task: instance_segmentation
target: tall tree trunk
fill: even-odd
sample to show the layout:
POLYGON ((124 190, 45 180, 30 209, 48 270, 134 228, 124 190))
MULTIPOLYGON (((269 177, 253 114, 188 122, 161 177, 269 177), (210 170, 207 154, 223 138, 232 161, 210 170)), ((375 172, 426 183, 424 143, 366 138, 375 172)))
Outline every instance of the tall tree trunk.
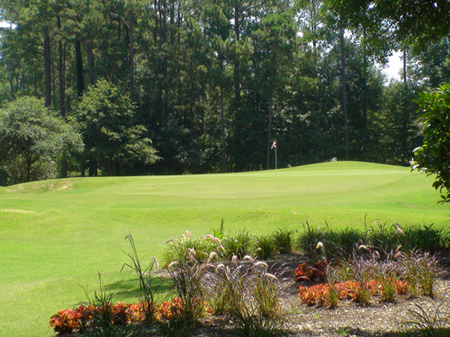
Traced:
POLYGON ((222 173, 223 173, 227 172, 226 153, 226 137, 224 109, 224 97, 223 88, 221 84, 220 89, 220 102, 221 122, 221 132, 222 162, 222 173))
POLYGON ((347 104, 346 81, 346 63, 345 44, 344 29, 342 29, 340 34, 341 46, 341 75, 342 97, 342 102, 344 117, 345 144, 345 160, 348 160, 348 146, 349 142, 348 131, 348 125, 347 104))
POLYGON ((135 88, 134 67, 134 17, 131 11, 130 10, 129 17, 129 42, 130 64, 130 98, 131 102, 134 102, 135 92, 135 88))
POLYGON ((407 86, 407 56, 406 47, 403 51, 403 80, 405 88, 406 90, 407 86))
POLYGON ((44 55, 45 77, 45 106, 50 108, 51 104, 51 60, 50 39, 49 30, 48 26, 44 26, 44 55))
POLYGON ((81 43, 79 39, 77 38, 75 42, 76 65, 77 90, 77 96, 80 100, 82 96, 84 91, 84 80, 83 65, 82 56, 81 43))
POLYGON ((409 88, 408 90, 407 73, 407 52, 406 47, 403 51, 403 80, 404 84, 403 107, 402 130, 402 138, 403 142, 402 157, 405 159, 403 164, 407 164, 408 158, 407 156, 408 152, 408 115, 408 94, 409 88))
POLYGON ((81 177, 85 177, 86 165, 84 161, 82 161, 80 165, 80 175, 81 177))
POLYGON ((58 77, 56 76, 55 75, 55 66, 52 61, 51 66, 51 72, 52 84, 52 88, 51 90, 53 98, 53 103, 51 104, 56 110, 57 104, 56 105, 57 98, 56 79, 58 77))
POLYGON ((273 99, 272 94, 269 100, 268 115, 268 123, 267 142, 267 153, 266 170, 270 170, 271 154, 271 143, 272 141, 271 136, 272 123, 273 111, 273 99))
POLYGON ((368 64, 367 59, 366 42, 366 31, 364 27, 363 34, 363 58, 362 79, 362 90, 363 95, 362 99, 363 101, 363 128, 367 130, 368 121, 367 110, 367 72, 368 64))
POLYGON ((26 160, 27 167, 26 170, 26 181, 29 182, 31 181, 31 169, 32 161, 30 157, 27 157, 26 160))
POLYGON ((315 33, 317 29, 317 25, 316 20, 317 20, 316 15, 316 0, 311 0, 310 9, 311 23, 310 28, 313 33, 314 38, 313 41, 313 47, 314 51, 316 50, 317 40, 315 37, 315 33))
MULTIPOLYGON (((64 64, 64 58, 62 38, 58 41, 58 51, 59 55, 58 66, 59 90, 59 96, 60 114, 65 120, 65 87, 64 64)), ((68 170, 68 164, 64 153, 61 164, 61 177, 66 179, 68 170)), ((61 30, 61 23, 59 15, 57 19, 58 25, 58 29, 61 30)))
POLYGON ((11 96, 12 100, 15 100, 14 82, 14 78, 12 75, 10 78, 10 86, 11 96))
POLYGON ((86 48, 87 53, 86 58, 87 56, 88 67, 88 71, 89 85, 93 85, 95 80, 94 77, 94 69, 93 71, 94 65, 94 61, 92 49, 92 39, 89 38, 87 44, 87 50, 86 48))
MULTIPOLYGON (((237 107, 239 107, 240 99, 240 65, 239 56, 238 54, 237 58, 234 63, 234 80, 235 98, 235 102, 237 107)), ((240 15, 239 8, 235 6, 234 11, 234 30, 236 38, 237 43, 239 43, 240 39, 240 15)))
POLYGON ((37 98, 38 97, 38 93, 37 86, 38 88, 37 81, 38 83, 37 78, 37 73, 35 70, 34 75, 34 94, 37 98))
MULTIPOLYGON (((234 95, 234 105, 233 109, 235 113, 235 123, 236 127, 235 132, 236 135, 234 145, 236 149, 234 153, 235 157, 235 169, 238 171, 244 170, 245 154, 242 149, 241 132, 242 117, 241 104, 241 86, 240 63, 240 57, 239 53, 236 53, 234 63, 233 75, 234 95)), ((236 43, 239 44, 240 38, 240 10, 237 4, 234 8, 234 30, 236 38, 236 43)))
POLYGON ((266 170, 270 170, 271 153, 271 149, 272 137, 271 133, 272 129, 273 109, 273 99, 274 83, 273 79, 274 75, 275 61, 275 56, 272 57, 270 72, 269 88, 270 94, 268 110, 268 120, 267 141, 267 153, 266 170))
POLYGON ((113 159, 112 166, 113 175, 115 176, 119 176, 120 171, 120 167, 119 162, 115 159, 113 159))
POLYGON ((58 48, 59 52, 58 72, 59 82, 59 96, 60 114, 64 119, 65 117, 65 86, 64 65, 64 57, 62 41, 60 39, 58 48))
MULTIPOLYGON (((155 13, 155 20, 155 24, 153 32, 153 38, 156 44, 159 29, 158 25, 159 25, 158 15, 155 13)), ((157 4, 158 4, 157 0, 154 0, 154 5, 155 11, 156 13, 157 9, 157 4)))

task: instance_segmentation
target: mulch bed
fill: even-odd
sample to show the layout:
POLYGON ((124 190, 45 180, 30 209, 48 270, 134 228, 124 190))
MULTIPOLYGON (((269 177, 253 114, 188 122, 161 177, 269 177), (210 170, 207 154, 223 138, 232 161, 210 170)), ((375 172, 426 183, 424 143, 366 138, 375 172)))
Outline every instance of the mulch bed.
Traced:
MULTIPOLYGON (((269 262, 272 272, 278 273, 283 281, 282 299, 281 299, 283 314, 282 322, 280 326, 284 335, 302 337, 335 336, 385 337, 398 336, 398 332, 404 331, 406 323, 413 319, 409 311, 423 310, 428 313, 433 313, 440 304, 442 309, 450 314, 450 255, 447 251, 440 254, 440 262, 444 270, 437 283, 435 299, 423 296, 411 299, 407 296, 397 296, 395 302, 389 303, 378 301, 376 296, 370 306, 363 306, 350 301, 340 301, 337 308, 329 309, 322 307, 309 307, 302 303, 298 294, 299 283, 295 283, 293 273, 298 264, 308 260, 304 255, 287 255, 280 256, 269 262)), ((236 335, 232 323, 225 318, 209 317, 201 321, 201 326, 195 330, 194 336, 231 336, 236 335)), ((450 337, 450 321, 448 335, 450 337)))

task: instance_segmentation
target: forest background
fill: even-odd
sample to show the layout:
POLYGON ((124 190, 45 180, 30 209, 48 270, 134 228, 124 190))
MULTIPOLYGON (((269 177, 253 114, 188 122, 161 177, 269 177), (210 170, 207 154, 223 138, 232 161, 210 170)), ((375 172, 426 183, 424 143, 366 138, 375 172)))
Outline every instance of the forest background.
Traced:
POLYGON ((12 25, 1 29, 0 62, 0 159, 0 186, 33 180, 72 176, 172 174, 245 171, 274 168, 275 140, 279 168, 337 159, 366 161, 408 166, 414 149, 422 144, 417 98, 419 92, 432 89, 449 80, 450 63, 447 19, 450 5, 444 1, 406 0, 401 1, 279 0, 85 0, 0 0, 0 19, 12 25), (402 79, 388 81, 380 69, 394 51, 403 53, 402 79))

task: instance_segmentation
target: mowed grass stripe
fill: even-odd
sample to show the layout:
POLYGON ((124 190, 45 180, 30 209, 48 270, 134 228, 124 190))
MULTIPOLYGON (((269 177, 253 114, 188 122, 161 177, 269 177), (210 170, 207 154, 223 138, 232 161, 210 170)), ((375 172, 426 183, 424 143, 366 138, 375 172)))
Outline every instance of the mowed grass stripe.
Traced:
POLYGON ((128 260, 122 250, 128 251, 126 235, 132 233, 141 255, 161 257, 165 241, 172 236, 177 237, 188 229, 196 236, 205 234, 214 228, 218 228, 223 218, 227 234, 245 228, 254 233, 271 233, 281 226, 301 230, 303 222, 308 221, 314 226, 324 225, 327 220, 335 229, 349 226, 363 229, 365 216, 368 225, 399 223, 403 225, 432 224, 448 227, 449 205, 436 205, 440 195, 431 187, 432 179, 406 168, 355 162, 335 162, 279 170, 230 174, 141 177, 79 178, 30 183, 0 189, 0 309, 0 334, 11 336, 44 336, 53 333, 47 327, 50 315, 86 299, 81 286, 89 286, 91 293, 98 288, 98 270, 102 275, 103 282, 110 290, 118 293, 117 300, 135 301, 137 283, 132 282, 134 275, 129 271, 120 272, 121 265, 128 260))

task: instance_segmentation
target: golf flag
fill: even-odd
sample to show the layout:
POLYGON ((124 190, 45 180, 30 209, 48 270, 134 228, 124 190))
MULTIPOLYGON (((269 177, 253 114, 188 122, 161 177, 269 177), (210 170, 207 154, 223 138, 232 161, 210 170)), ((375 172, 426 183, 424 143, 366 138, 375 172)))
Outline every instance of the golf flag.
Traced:
POLYGON ((276 141, 274 141, 271 147, 271 149, 277 148, 276 147, 276 141))

